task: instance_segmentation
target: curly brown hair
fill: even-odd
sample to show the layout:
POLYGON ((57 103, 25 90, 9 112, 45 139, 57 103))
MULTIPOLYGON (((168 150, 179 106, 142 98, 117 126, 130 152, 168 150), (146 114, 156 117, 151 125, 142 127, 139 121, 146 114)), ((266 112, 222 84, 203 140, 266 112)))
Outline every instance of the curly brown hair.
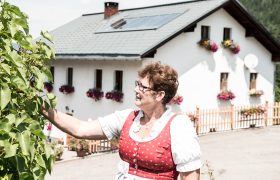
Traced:
MULTIPOLYGON (((138 71, 138 76, 141 78, 145 78, 147 75, 149 82, 153 89, 157 91, 164 91, 165 95, 163 99, 162 104, 165 105, 176 95, 179 84, 178 78, 178 74, 174 69, 167 65, 166 64, 162 65, 161 62, 152 62, 148 64, 143 68, 138 71)), ((156 91, 155 94, 157 94, 156 91)))

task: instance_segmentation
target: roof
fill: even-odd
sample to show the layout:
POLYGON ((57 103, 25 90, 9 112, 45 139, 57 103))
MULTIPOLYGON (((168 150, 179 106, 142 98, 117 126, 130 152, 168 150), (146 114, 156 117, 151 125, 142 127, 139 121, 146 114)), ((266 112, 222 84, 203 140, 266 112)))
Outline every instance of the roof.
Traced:
POLYGON ((197 0, 195 1, 191 1, 154 6, 131 9, 119 10, 119 13, 116 14, 109 18, 104 19, 104 13, 86 14, 50 32, 50 33, 54 38, 55 44, 51 44, 47 42, 50 46, 53 46, 56 54, 56 58, 77 59, 114 59, 141 60, 141 58, 146 57, 155 52, 155 50, 181 33, 192 27, 198 22, 211 14, 221 8, 223 8, 233 16, 237 16, 229 6, 233 6, 238 9, 235 13, 241 11, 243 16, 250 19, 250 21, 254 21, 249 28, 251 33, 252 28, 259 29, 261 33, 265 34, 265 38, 262 37, 260 43, 271 46, 270 52, 278 57, 280 53, 280 45, 248 12, 240 3, 235 0, 197 0), (181 15, 179 16, 155 30, 146 30, 105 33, 96 33, 113 23, 123 18, 128 18, 168 14, 172 14, 173 13, 181 13, 181 15))

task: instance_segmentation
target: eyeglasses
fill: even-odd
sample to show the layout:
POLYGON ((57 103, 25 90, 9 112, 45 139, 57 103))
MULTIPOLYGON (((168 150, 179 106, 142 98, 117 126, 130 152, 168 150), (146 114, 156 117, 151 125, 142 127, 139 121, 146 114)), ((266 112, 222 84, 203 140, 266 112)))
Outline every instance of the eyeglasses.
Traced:
POLYGON ((159 91, 157 91, 152 88, 144 86, 141 84, 139 84, 139 81, 135 81, 135 87, 137 87, 138 86, 140 91, 144 91, 145 89, 148 90, 146 89, 150 90, 158 92, 159 91))

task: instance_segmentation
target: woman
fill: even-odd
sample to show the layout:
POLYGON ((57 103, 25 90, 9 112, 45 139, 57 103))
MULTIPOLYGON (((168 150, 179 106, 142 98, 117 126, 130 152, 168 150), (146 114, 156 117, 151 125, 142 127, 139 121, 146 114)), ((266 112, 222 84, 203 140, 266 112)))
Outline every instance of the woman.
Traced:
POLYGON ((162 65, 158 62, 148 64, 145 68, 138 71, 139 79, 135 84, 136 86, 134 90, 136 94, 135 101, 135 105, 141 109, 140 111, 135 111, 131 109, 116 112, 110 115, 103 117, 99 117, 97 121, 85 122, 69 116, 51 108, 47 111, 40 112, 55 125, 63 131, 78 138, 95 140, 108 138, 110 140, 116 136, 120 136, 119 152, 121 160, 118 166, 119 172, 115 179, 118 180, 144 180, 149 179, 172 180, 177 180, 179 173, 182 180, 199 180, 201 163, 200 158, 201 154, 198 139, 194 130, 192 123, 186 115, 176 115, 166 105, 176 94, 178 86, 178 76, 177 72, 167 65, 162 65))

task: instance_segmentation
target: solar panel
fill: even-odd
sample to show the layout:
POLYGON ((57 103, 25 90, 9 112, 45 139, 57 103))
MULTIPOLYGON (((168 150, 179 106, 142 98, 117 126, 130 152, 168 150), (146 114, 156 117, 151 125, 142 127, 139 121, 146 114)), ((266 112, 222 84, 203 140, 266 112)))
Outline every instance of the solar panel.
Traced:
POLYGON ((129 18, 121 19, 115 22, 109 26, 103 29, 102 31, 113 31, 122 29, 133 30, 149 28, 156 28, 161 26, 175 18, 181 14, 182 13, 175 13, 171 14, 168 14, 153 16, 137 17, 133 18, 129 18))

